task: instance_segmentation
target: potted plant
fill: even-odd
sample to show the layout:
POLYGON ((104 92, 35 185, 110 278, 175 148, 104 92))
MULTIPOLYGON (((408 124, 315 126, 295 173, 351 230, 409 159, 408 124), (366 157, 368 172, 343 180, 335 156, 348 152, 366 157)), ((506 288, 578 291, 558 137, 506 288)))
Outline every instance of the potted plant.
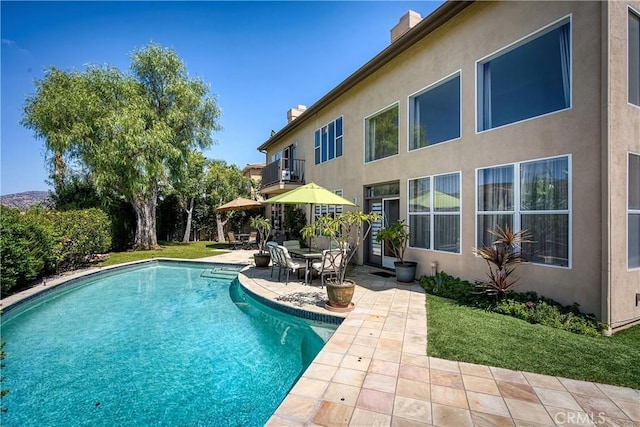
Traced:
POLYGON ((271 224, 269 220, 261 216, 255 216, 250 219, 250 226, 257 230, 259 236, 258 243, 259 252, 253 255, 256 267, 268 267, 270 260, 270 253, 264 250, 271 230, 271 224))
POLYGON ((376 213, 365 213, 361 211, 350 211, 339 214, 334 217, 327 215, 320 217, 312 224, 305 226, 302 230, 303 237, 308 238, 319 234, 329 238, 333 247, 344 249, 344 255, 339 258, 339 265, 336 265, 336 277, 326 280, 328 302, 324 307, 332 311, 348 311, 353 309, 352 300, 356 283, 345 277, 348 264, 354 256, 358 248, 364 241, 371 230, 372 223, 380 219, 380 215, 376 213))
POLYGON ((408 227, 404 220, 399 220, 379 230, 376 236, 376 242, 383 242, 389 246, 394 257, 398 259, 394 264, 397 282, 413 282, 415 278, 417 263, 412 261, 405 261, 404 258, 409 238, 408 227))

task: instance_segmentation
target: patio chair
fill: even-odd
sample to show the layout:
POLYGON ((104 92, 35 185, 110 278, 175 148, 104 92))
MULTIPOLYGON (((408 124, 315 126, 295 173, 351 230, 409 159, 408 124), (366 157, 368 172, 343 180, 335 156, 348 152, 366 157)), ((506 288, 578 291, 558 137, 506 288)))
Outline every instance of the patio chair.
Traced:
POLYGON ((277 242, 270 241, 265 244, 270 254, 271 258, 272 267, 271 272, 271 277, 273 277, 274 268, 278 268, 279 273, 278 280, 280 280, 280 274, 282 266, 282 262, 280 260, 280 251, 278 250, 278 246, 277 242))
POLYGON ((246 242, 243 243, 243 247, 246 247, 247 249, 251 249, 253 248, 258 249, 258 243, 257 239, 258 235, 257 231, 251 231, 248 238, 246 242))
POLYGON ((345 253, 344 250, 337 249, 322 250, 323 257, 321 261, 312 263, 312 269, 318 272, 321 279, 321 287, 324 288, 324 280, 325 276, 333 276, 338 277, 340 265, 343 261, 343 258, 345 253))
POLYGON ((294 261, 289 253, 287 248, 284 246, 278 246, 277 249, 280 253, 282 264, 286 274, 285 280, 285 284, 288 284, 289 274, 292 272, 299 272, 303 265, 299 263, 294 261))
POLYGON ((288 250, 293 249, 299 249, 301 248, 299 240, 287 240, 283 242, 283 246, 285 246, 288 250))
POLYGON ((236 239, 235 236, 234 232, 228 232, 229 243, 233 245, 232 249, 234 250, 238 248, 237 247, 238 245, 242 245, 242 243, 241 241, 236 239))

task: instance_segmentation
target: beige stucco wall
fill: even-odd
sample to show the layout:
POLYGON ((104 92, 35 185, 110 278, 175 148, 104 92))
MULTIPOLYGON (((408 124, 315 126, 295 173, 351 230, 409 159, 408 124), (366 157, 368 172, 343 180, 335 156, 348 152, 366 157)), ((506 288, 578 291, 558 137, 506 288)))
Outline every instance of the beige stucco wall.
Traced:
MULTIPOLYGON (((407 219, 407 180, 424 176, 458 171, 462 173, 462 254, 453 254, 415 249, 408 249, 408 258, 419 262, 418 274, 430 274, 430 261, 437 261, 440 270, 471 280, 482 277, 485 272, 485 263, 471 252, 475 242, 475 175, 478 168, 568 154, 572 163, 571 268, 560 268, 527 263, 519 267, 522 289, 531 289, 567 304, 578 302, 585 311, 608 317, 603 307, 602 269, 605 243, 599 226, 602 222, 601 176, 607 176, 602 164, 601 45, 602 5, 598 2, 478 2, 465 10, 438 30, 416 44, 305 122, 282 141, 277 150, 297 140, 298 157, 306 159, 306 179, 332 189, 342 189, 346 198, 356 197, 362 206, 363 186, 382 182, 400 180, 400 217, 407 219), (475 62, 569 14, 572 20, 572 108, 563 111, 480 133, 476 133, 475 108, 475 62), (408 96, 459 70, 462 77, 462 135, 460 139, 411 152, 407 150, 408 96), (364 164, 363 143, 364 118, 394 103, 399 103, 399 155, 364 164), (344 156, 314 167, 314 130, 339 117, 344 116, 344 156)), ((617 195, 611 209, 620 210, 618 221, 623 221, 621 227, 626 227, 626 207, 617 195)), ((620 275, 626 277, 620 289, 627 289, 638 279, 637 272, 626 272, 626 265, 620 275)), ((627 181, 622 167, 612 179, 620 183, 627 181)), ((626 246, 615 250, 619 257, 625 260, 626 246)), ((637 146, 638 128, 636 124, 634 143, 625 138, 628 144, 637 146)), ((612 228, 612 235, 621 235, 627 230, 612 228)), ((618 294, 614 290, 613 299, 617 302, 618 294)), ((633 133, 627 129, 623 135, 633 133)))
POLYGON ((627 269, 627 165, 629 152, 640 153, 640 107, 628 103, 628 92, 627 80, 628 68, 627 23, 629 6, 640 12, 640 0, 626 2, 609 2, 603 6, 603 18, 608 24, 608 42, 609 60, 607 64, 608 79, 604 83, 605 102, 603 103, 609 125, 605 139, 603 157, 608 173, 603 176, 603 191, 605 226, 605 238, 609 243, 609 251, 603 254, 603 284, 609 284, 610 294, 603 300, 603 310, 610 313, 612 328, 624 327, 631 321, 640 319, 640 308, 635 303, 636 293, 640 293, 640 269, 631 270, 627 269))

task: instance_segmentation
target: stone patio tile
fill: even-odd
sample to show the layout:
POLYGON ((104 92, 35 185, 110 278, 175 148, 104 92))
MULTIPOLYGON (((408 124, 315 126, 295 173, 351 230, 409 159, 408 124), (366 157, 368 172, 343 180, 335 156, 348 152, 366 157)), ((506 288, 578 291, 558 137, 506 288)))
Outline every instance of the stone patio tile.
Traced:
POLYGON ((510 417, 504 417, 496 415, 486 413, 478 412, 472 410, 471 413, 472 419, 474 426, 479 427, 512 427, 515 425, 510 417))
POLYGON ((430 393, 431 391, 431 401, 433 402, 465 409, 469 408, 467 397, 464 390, 448 387, 444 387, 439 385, 431 384, 430 393))
POLYGON ((272 416, 265 425, 265 427, 302 427, 306 425, 304 421, 299 421, 288 419, 282 418, 278 416, 272 416))
POLYGON ((362 387, 330 382, 325 392, 323 399, 332 402, 354 407, 361 389, 362 387))
POLYGON ((565 378, 559 378, 559 380, 566 389, 573 394, 577 394, 590 396, 597 397, 605 398, 606 396, 594 383, 580 380, 569 379, 565 378))
POLYGON ((528 383, 522 372, 502 368, 494 367, 490 367, 490 369, 494 378, 499 381, 504 381, 523 384, 528 384, 528 383))
POLYGON ((367 372, 348 368, 339 367, 333 377, 332 381, 338 383, 360 387, 361 387, 364 381, 367 372))
POLYGON ((372 357, 376 347, 358 345, 352 344, 350 348, 349 346, 348 353, 350 355, 357 356, 370 359, 372 357))
POLYGON ((357 336, 363 336, 375 338, 379 338, 382 332, 381 330, 372 329, 368 328, 360 328, 359 333, 358 331, 357 336))
POLYGON ((357 319, 350 316, 344 320, 341 325, 342 326, 351 326, 355 327, 360 328, 362 327, 363 321, 362 319, 357 319))
POLYGON ((503 398, 499 396, 485 394, 471 391, 466 392, 470 409, 473 411, 495 415, 503 417, 510 417, 509 411, 503 398))
POLYGON ((361 327, 365 328, 377 330, 382 331, 387 322, 381 321, 364 320, 361 327))
POLYGON ((420 421, 407 419, 397 416, 392 417, 391 427, 433 427, 432 424, 420 421))
POLYGON ((310 418, 316 406, 317 400, 315 399, 289 394, 280 405, 277 410, 277 415, 283 418, 291 417, 303 420, 310 418))
POLYGON ((430 382, 430 370, 427 368, 419 366, 411 365, 400 364, 398 376, 401 378, 427 383, 430 382))
POLYGON ((427 346, 426 342, 421 344, 415 343, 406 343, 402 346, 402 350, 403 352, 417 355, 425 355, 426 353, 426 346, 427 346))
POLYGON ((370 363, 372 359, 369 358, 348 354, 344 356, 344 357, 340 365, 340 367, 364 371, 367 371, 370 363))
POLYGON ((349 406, 341 405, 333 402, 321 401, 318 409, 313 418, 313 422, 319 425, 327 426, 348 427, 354 408, 349 406))
POLYGON ((386 392, 391 393, 395 393, 396 389, 396 385, 397 379, 395 376, 390 376, 379 374, 372 373, 368 373, 365 378, 363 385, 363 388, 366 388, 386 392))
POLYGON ((337 366, 326 365, 324 364, 313 362, 306 370, 303 375, 303 377, 321 380, 330 381, 333 376, 337 370, 337 366))
POLYGON ((462 375, 464 387, 467 391, 471 391, 499 396, 501 395, 499 391, 496 383, 493 379, 473 376, 464 374, 462 375))
POLYGON ((314 363, 317 363, 339 367, 345 355, 342 353, 331 352, 324 349, 318 354, 314 360, 314 363))
POLYGON ((640 423, 629 420, 619 419, 604 416, 598 419, 597 427, 640 427, 640 423))
POLYGON ((394 393, 387 393, 375 390, 366 389, 362 389, 357 400, 356 405, 357 408, 365 409, 386 414, 391 415, 393 411, 394 399, 394 393))
POLYGON ((392 349, 382 349, 376 348, 374 353, 373 358, 387 361, 392 362, 399 363, 402 354, 400 350, 392 349))
POLYGON ((590 413, 595 413, 597 414, 602 413, 602 415, 614 418, 625 419, 629 417, 614 403, 610 399, 598 397, 574 394, 575 399, 585 412, 590 413))
POLYGON ((407 353, 402 353, 401 358, 401 363, 404 364, 411 365, 420 366, 428 368, 429 366, 429 357, 425 355, 419 355, 407 353))
POLYGON ((452 407, 433 403, 432 410, 433 424, 436 426, 451 427, 449 426, 464 427, 469 427, 473 426, 471 415, 469 410, 452 407))
POLYGON ((535 392, 542 403, 547 406, 551 406, 573 410, 580 411, 582 410, 581 406, 576 401, 572 395, 568 392, 537 387, 534 387, 535 392))
POLYGON ((405 335, 401 332, 391 331, 382 331, 380 335, 380 338, 386 339, 390 339, 398 341, 403 341, 405 335))
POLYGON ((432 404, 429 402, 397 395, 394 404, 393 415, 403 418, 429 424, 432 423, 432 404))
POLYGON ((580 410, 573 410, 564 408, 560 408, 552 406, 546 406, 546 408, 551 417, 557 425, 571 425, 596 427, 602 420, 600 415, 596 414, 588 414, 580 410))
POLYGON ((387 375, 397 377, 399 369, 400 364, 398 363, 390 362, 376 359, 372 359, 371 363, 370 363, 368 372, 373 373, 387 375))
POLYGON ((369 336, 356 336, 354 340, 353 341, 352 345, 355 345, 371 347, 375 348, 378 343, 378 338, 369 336))
POLYGON ((353 413, 350 425, 353 426, 381 427, 385 427, 391 425, 391 415, 381 413, 359 408, 356 408, 353 413))
POLYGON ((454 387, 460 389, 464 389, 464 387, 461 374, 450 372, 441 371, 433 369, 430 369, 430 382, 433 384, 449 387, 454 387))
POLYGON ((635 402, 623 401, 621 400, 617 402, 617 406, 622 409, 625 414, 632 420, 640 423, 640 399, 635 402))
POLYGON ((401 349, 403 345, 403 341, 393 340, 384 338, 380 338, 377 344, 376 349, 387 350, 397 350, 401 349))
POLYGON ((302 377, 297 382, 293 388, 292 387, 291 393, 296 395, 308 397, 316 399, 320 399, 324 393, 330 382, 310 378, 302 377))
POLYGON ((430 368, 442 371, 446 371, 450 372, 459 373, 460 371, 459 367, 458 362, 433 357, 429 357, 430 368))
POLYGON ((640 390, 636 390, 628 387, 624 387, 605 384, 600 384, 596 383, 595 385, 608 397, 616 402, 620 400, 624 401, 635 402, 640 402, 640 390))
POLYGON ((357 334, 360 329, 360 328, 353 326, 349 326, 341 325, 339 328, 340 332, 346 334, 353 335, 357 335, 357 334))
POLYGON ((535 373, 523 372, 523 374, 531 386, 562 391, 566 391, 566 389, 557 378, 552 376, 539 374, 535 373))
POLYGON ((497 386, 501 393, 504 398, 509 398, 526 401, 533 403, 540 403, 540 402, 534 390, 531 386, 527 384, 523 384, 500 381, 497 381, 497 386))
POLYGON ((459 362, 459 366, 461 373, 472 376, 493 379, 493 376, 488 366, 479 365, 465 362, 459 362))
POLYGON ((554 425, 553 421, 547 412, 543 405, 524 401, 506 398, 505 402, 514 420, 521 420, 526 422, 535 423, 543 425, 554 425))
POLYGON ((329 341, 324 345, 323 349, 334 352, 339 353, 346 353, 349 348, 351 344, 339 341, 329 341))
POLYGON ((398 378, 396 388, 396 395, 399 395, 425 401, 431 400, 430 385, 429 383, 421 382, 403 378, 398 378))

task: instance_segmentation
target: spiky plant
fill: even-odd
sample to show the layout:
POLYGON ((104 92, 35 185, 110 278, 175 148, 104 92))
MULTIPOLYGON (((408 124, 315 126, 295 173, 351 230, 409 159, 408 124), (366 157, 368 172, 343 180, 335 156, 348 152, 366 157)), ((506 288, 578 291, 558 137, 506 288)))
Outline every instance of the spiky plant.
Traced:
POLYGON ((508 226, 502 227, 498 224, 495 229, 487 231, 496 238, 490 246, 485 246, 481 248, 474 248, 474 253, 482 258, 486 261, 489 270, 486 275, 488 280, 485 280, 476 282, 476 287, 486 294, 495 296, 501 298, 517 285, 519 278, 512 276, 517 266, 524 261, 522 250, 522 243, 531 243, 530 236, 526 229, 518 232, 513 232, 508 226))

